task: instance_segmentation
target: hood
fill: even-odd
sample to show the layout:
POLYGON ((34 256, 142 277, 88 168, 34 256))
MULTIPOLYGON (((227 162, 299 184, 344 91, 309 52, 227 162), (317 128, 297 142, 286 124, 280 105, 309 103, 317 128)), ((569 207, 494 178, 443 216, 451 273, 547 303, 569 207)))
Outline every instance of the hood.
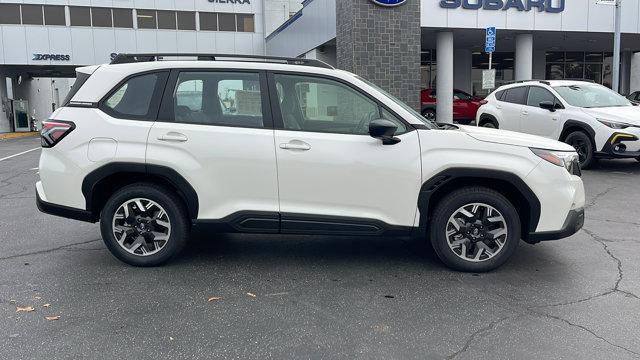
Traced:
POLYGON ((582 108, 581 110, 585 113, 594 117, 612 121, 628 123, 633 125, 640 126, 640 106, 622 106, 620 107, 594 108, 582 108))
POLYGON ((473 138, 480 141, 495 143, 518 146, 551 150, 558 151, 575 151, 574 148, 567 144, 554 140, 538 136, 510 131, 472 126, 460 126, 460 130, 466 133, 473 138))

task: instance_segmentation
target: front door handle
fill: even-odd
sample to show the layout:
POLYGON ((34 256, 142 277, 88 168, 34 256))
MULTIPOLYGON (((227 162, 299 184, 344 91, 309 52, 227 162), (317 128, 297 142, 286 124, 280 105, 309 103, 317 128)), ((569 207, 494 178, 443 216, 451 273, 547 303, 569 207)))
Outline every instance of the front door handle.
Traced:
POLYGON ((297 140, 293 140, 287 143, 282 143, 278 146, 282 149, 291 150, 307 151, 311 149, 311 145, 305 142, 297 140))
POLYGON ((171 142, 184 142, 188 141, 188 137, 185 135, 181 133, 174 132, 170 132, 165 134, 158 137, 158 140, 162 141, 171 142))
POLYGON ((525 116, 529 114, 527 111, 522 111, 522 115, 526 115, 525 116))

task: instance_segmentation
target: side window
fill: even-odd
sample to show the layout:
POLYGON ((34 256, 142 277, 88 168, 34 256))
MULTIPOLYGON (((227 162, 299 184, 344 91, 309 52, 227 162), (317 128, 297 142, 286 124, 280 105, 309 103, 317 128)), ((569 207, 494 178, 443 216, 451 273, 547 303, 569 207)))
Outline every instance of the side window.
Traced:
POLYGON ((384 113, 377 103, 352 88, 337 81, 319 78, 291 75, 274 75, 284 128, 288 130, 297 130, 315 132, 367 135, 370 121, 384 117, 397 124, 398 128, 397 135, 406 132, 406 126, 394 116, 388 112, 384 113))
POLYGON ((177 122, 206 125, 245 127, 251 127, 260 128, 264 127, 262 108, 262 97, 259 74, 255 73, 219 72, 183 72, 179 74, 173 96, 173 120, 177 122))
POLYGON ((537 86, 533 86, 529 88, 527 103, 528 106, 539 107, 541 102, 546 102, 544 101, 555 103, 556 100, 554 95, 546 89, 537 86))
POLYGON ((471 100, 472 98, 472 96, 464 92, 460 91, 454 91, 454 100, 471 100))
POLYGON ((160 79, 165 74, 157 73, 136 76, 130 79, 107 98, 103 105, 106 112, 111 113, 114 117, 139 119, 142 118, 150 118, 151 112, 153 108, 152 103, 155 91, 160 79))
POLYGON ((525 104, 525 96, 527 92, 527 87, 525 86, 521 86, 523 87, 518 87, 507 89, 503 97, 503 101, 511 103, 520 104, 525 104))

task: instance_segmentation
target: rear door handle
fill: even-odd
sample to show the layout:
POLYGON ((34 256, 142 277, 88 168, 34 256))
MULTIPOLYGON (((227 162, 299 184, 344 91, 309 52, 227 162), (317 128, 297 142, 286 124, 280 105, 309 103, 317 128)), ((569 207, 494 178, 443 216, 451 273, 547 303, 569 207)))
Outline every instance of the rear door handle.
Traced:
POLYGON ((185 135, 181 133, 174 132, 170 132, 165 134, 158 137, 158 140, 162 141, 171 142, 184 142, 188 141, 188 137, 185 135))
POLYGON ((282 143, 278 146, 282 149, 289 150, 295 150, 306 151, 311 149, 311 145, 305 142, 297 140, 293 140, 287 143, 282 143))
POLYGON ((530 114, 526 111, 522 111, 522 115, 527 115, 530 114))

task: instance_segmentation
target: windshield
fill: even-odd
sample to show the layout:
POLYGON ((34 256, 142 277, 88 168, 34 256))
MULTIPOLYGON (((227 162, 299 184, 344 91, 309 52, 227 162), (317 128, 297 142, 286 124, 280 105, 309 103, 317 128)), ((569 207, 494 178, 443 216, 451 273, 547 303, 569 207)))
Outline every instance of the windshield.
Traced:
POLYGON ((560 86, 553 87, 566 102, 573 106, 585 108, 599 108, 610 107, 633 106, 627 99, 613 91, 603 86, 595 84, 560 86))
POLYGON ((412 108, 406 104, 402 101, 398 99, 373 83, 357 75, 356 78, 364 82, 375 89, 380 92, 394 102, 410 113, 416 119, 423 123, 431 129, 438 129, 438 126, 425 118, 412 108))

